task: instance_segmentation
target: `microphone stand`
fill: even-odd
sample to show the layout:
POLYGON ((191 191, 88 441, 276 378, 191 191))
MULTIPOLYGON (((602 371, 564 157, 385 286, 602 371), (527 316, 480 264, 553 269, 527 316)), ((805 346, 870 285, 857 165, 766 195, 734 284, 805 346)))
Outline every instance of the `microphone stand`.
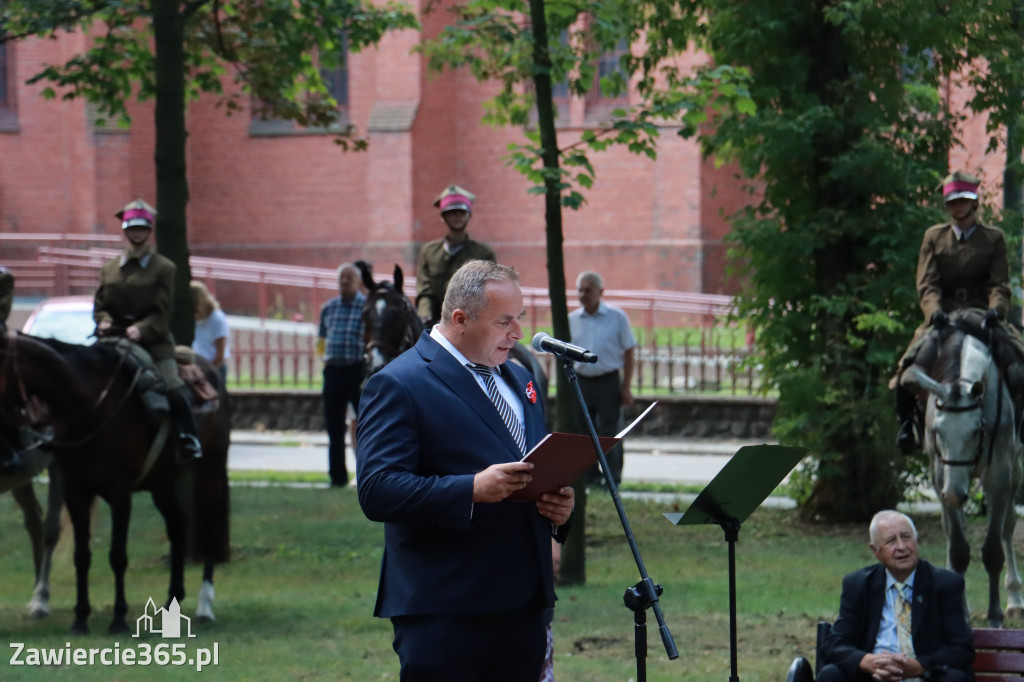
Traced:
POLYGON ((621 524, 641 577, 641 581, 626 590, 623 598, 625 606, 634 613, 634 627, 635 653, 637 661, 637 682, 646 682, 647 637, 646 632, 646 608, 652 608, 659 626, 662 641, 669 659, 674 660, 678 658, 678 652, 671 634, 666 624, 658 602, 659 597, 663 592, 662 586, 654 584, 647 572, 629 523, 616 485, 595 428, 584 400, 573 365, 573 361, 561 353, 553 353, 561 359, 568 382, 572 386, 590 435, 621 524))

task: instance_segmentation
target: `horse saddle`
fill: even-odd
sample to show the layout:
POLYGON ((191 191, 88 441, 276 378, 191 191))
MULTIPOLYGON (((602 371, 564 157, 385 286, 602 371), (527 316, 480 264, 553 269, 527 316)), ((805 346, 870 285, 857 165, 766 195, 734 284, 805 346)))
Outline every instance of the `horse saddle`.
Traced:
POLYGON ((219 405, 219 394, 217 388, 211 384, 203 370, 196 362, 195 352, 189 346, 175 346, 175 359, 177 363, 179 376, 191 392, 194 413, 205 413, 215 411, 219 405))
MULTIPOLYGON (((123 338, 104 338, 97 342, 112 343, 128 365, 136 371, 135 390, 140 396, 146 411, 154 415, 167 414, 170 410, 167 395, 167 387, 161 376, 151 355, 140 345, 123 338)), ((194 350, 185 346, 175 346, 175 357, 179 376, 191 394, 193 413, 204 414, 216 410, 219 405, 219 395, 217 389, 209 382, 201 368, 196 364, 194 350)))

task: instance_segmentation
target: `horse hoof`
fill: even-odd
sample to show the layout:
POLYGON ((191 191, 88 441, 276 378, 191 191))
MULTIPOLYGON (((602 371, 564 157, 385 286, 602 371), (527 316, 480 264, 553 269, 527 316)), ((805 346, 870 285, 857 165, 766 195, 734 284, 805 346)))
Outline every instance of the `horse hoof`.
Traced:
POLYGON ((1020 619, 1024 614, 1024 606, 1018 605, 1013 606, 1008 606, 1005 611, 1005 617, 1008 619, 1020 619))
POLYGON ((85 635, 89 634, 89 630, 87 624, 75 622, 72 626, 70 631, 72 635, 85 635))
POLYGON ((47 604, 29 604, 28 609, 28 617, 35 619, 41 619, 49 617, 50 610, 47 604))
POLYGON ((124 620, 112 622, 108 628, 108 634, 115 635, 120 634, 124 634, 130 632, 124 620))

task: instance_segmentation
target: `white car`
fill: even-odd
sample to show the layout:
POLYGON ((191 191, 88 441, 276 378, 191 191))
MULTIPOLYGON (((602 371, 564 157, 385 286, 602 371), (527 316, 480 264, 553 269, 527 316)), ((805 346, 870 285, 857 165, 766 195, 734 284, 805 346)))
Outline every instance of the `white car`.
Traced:
POLYGON ((46 299, 37 306, 21 328, 24 333, 43 338, 51 338, 70 343, 85 345, 91 345, 94 340, 92 336, 95 326, 93 318, 93 296, 65 296, 46 299))

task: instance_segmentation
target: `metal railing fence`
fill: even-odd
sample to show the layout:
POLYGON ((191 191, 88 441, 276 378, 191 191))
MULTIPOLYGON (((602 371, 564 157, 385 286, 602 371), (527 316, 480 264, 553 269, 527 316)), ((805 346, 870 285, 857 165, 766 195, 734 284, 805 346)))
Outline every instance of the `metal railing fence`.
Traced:
MULTIPOLYGON (((337 293, 337 273, 330 269, 192 256, 190 263, 194 279, 202 279, 230 312, 257 318, 259 325, 246 324, 233 327, 230 369, 234 380, 251 386, 318 387, 321 367, 315 353, 315 322, 321 305, 337 293)), ((730 319, 734 301, 728 296, 654 290, 607 290, 602 300, 627 312, 639 340, 634 385, 636 391, 678 392, 711 391, 729 394, 752 394, 760 389, 757 368, 751 356, 749 336, 730 319)), ((94 236, 50 235, 0 235, 0 259, 13 251, 20 257, 0 260, 15 273, 18 296, 51 296, 93 293, 101 263, 121 251, 106 245, 121 239, 116 236, 94 236)), ((537 287, 523 287, 524 303, 527 313, 526 325, 532 332, 551 328, 548 290, 537 287)), ((414 277, 406 277, 405 293, 414 297, 414 277)), ((550 373, 550 356, 542 357, 550 373)), ((567 297, 574 302, 575 291, 568 291, 567 297)), ((378 273, 378 280, 389 278, 378 273)))

